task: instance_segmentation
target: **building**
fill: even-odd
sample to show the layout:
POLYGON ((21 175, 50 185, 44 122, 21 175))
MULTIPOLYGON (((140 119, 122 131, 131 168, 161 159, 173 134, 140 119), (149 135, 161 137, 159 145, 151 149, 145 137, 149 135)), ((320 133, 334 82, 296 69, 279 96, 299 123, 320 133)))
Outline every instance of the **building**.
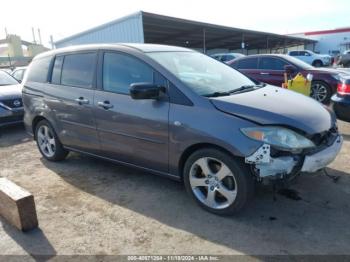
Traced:
POLYGON ((350 49, 350 27, 345 28, 341 28, 332 30, 328 30, 308 32, 292 34, 288 36, 293 36, 311 39, 317 41, 313 44, 307 45, 306 49, 312 50, 318 53, 336 55, 350 49))
POLYGON ((199 22, 140 11, 136 13, 93 28, 88 30, 68 37, 55 42, 55 46, 59 48, 67 46, 82 44, 127 42, 132 43, 150 43, 174 45, 186 47, 198 50, 209 54, 217 52, 225 52, 229 51, 247 54, 279 52, 284 52, 289 47, 313 44, 315 40, 299 37, 282 35, 270 33, 223 26, 212 24, 199 22))

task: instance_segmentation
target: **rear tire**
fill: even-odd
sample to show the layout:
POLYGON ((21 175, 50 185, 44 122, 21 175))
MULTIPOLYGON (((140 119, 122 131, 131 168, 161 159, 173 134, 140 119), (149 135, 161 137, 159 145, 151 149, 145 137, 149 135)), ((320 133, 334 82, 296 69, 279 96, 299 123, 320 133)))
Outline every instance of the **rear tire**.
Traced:
POLYGON ((309 95, 317 101, 324 104, 328 104, 332 95, 332 90, 329 85, 322 81, 312 81, 311 88, 311 95, 309 95))
POLYGON ((254 194, 254 179, 249 168, 241 161, 222 151, 212 148, 201 149, 193 153, 188 159, 185 164, 183 173, 185 186, 188 193, 201 207, 210 212, 220 215, 232 215, 240 211, 247 204, 254 194))
POLYGON ((69 152, 65 149, 64 149, 51 124, 46 120, 42 120, 36 125, 35 132, 35 139, 37 143, 38 148, 43 157, 50 161, 61 161, 65 159, 69 152))
POLYGON ((312 65, 315 67, 322 67, 323 65, 322 61, 318 60, 314 61, 312 65))

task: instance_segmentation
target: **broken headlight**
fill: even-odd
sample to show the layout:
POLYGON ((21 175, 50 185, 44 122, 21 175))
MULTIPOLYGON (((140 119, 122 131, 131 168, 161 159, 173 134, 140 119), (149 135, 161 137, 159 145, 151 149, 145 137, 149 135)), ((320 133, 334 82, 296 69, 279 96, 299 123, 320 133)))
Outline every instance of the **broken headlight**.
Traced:
POLYGON ((316 145, 312 141, 297 133, 289 129, 281 127, 276 127, 270 126, 272 127, 262 127, 246 128, 242 128, 241 131, 248 137, 252 139, 260 141, 271 145, 278 149, 286 151, 291 151, 300 150, 306 148, 314 147, 316 145))

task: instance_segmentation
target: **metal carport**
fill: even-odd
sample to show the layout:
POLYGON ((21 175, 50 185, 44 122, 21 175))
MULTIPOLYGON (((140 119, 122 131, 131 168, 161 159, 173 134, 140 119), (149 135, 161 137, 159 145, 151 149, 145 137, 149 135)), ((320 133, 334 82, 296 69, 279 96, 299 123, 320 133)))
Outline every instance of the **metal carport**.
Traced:
POLYGON ((309 39, 243 29, 217 25, 155 14, 141 11, 121 18, 65 38, 55 42, 56 47, 61 47, 82 44, 111 43, 129 42, 130 43, 151 43, 175 45, 187 47, 210 53, 216 50, 231 51, 238 51, 246 54, 251 53, 269 53, 277 51, 284 52, 286 48, 294 46, 303 46, 309 44, 315 43, 315 41, 309 39), (244 49, 242 44, 244 42, 244 49))
POLYGON ((205 53, 207 50, 216 49, 241 50, 245 52, 252 50, 268 52, 278 49, 284 49, 288 47, 304 45, 314 43, 314 40, 271 33, 243 29, 193 21, 189 20, 166 16, 150 13, 142 12, 144 39, 144 43, 156 43, 183 46, 191 48, 202 49, 205 53), (244 42, 244 48, 241 47, 244 42))

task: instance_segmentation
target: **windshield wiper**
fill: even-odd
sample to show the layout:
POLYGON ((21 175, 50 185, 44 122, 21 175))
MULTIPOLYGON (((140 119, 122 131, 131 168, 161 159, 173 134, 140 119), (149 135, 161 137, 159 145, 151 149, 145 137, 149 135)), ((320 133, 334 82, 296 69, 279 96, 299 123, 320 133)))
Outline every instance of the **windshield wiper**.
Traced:
POLYGON ((264 83, 260 83, 262 84, 252 85, 244 85, 237 89, 230 91, 230 94, 236 93, 240 93, 242 92, 254 90, 260 88, 264 87, 267 85, 264 83))
POLYGON ((228 96, 235 93, 240 93, 249 91, 254 90, 258 88, 261 88, 266 86, 265 82, 260 84, 254 85, 244 85, 239 88, 228 91, 218 92, 216 92, 204 95, 206 97, 215 97, 224 96, 228 96))

